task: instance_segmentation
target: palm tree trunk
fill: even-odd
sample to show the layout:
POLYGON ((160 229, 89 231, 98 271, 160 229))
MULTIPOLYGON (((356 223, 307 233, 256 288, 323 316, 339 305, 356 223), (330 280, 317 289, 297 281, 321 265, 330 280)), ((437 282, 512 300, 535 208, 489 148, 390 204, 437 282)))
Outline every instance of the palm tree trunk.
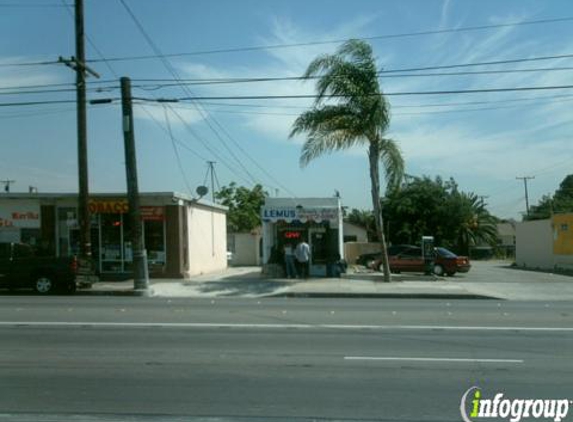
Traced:
POLYGON ((384 227, 380 200, 380 190, 379 167, 380 155, 379 144, 377 140, 370 141, 369 152, 368 152, 370 167, 371 189, 372 200, 377 234, 381 245, 382 266, 384 271, 384 282, 391 282, 391 278, 385 238, 383 227, 384 227))

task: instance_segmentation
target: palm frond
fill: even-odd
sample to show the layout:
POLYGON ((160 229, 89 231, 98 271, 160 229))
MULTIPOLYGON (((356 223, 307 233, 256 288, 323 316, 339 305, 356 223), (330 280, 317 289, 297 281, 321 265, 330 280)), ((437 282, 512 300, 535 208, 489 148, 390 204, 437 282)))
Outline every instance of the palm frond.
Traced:
POLYGON ((392 190, 400 186, 403 179, 404 178, 405 166, 404 160, 400 149, 398 145, 394 140, 388 138, 384 138, 379 141, 380 154, 380 158, 383 164, 387 186, 387 190, 392 190))

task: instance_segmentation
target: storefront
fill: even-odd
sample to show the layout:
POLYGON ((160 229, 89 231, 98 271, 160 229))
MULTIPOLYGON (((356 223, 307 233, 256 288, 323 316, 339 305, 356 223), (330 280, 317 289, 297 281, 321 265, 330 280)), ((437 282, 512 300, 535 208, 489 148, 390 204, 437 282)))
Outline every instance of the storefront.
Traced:
MULTIPOLYGON (((224 269, 226 265, 226 208, 203 201, 198 201, 181 194, 168 193, 144 193, 140 195, 143 235, 148 261, 150 275, 157 277, 182 277, 224 269)), ((77 218, 77 194, 18 194, 0 195, 0 241, 21 242, 36 246, 40 253, 59 256, 77 255, 79 251, 79 228, 77 218)), ((130 221, 127 217, 128 203, 125 196, 116 194, 97 194, 90 197, 92 257, 102 278, 127 277, 132 271, 133 259, 130 221)))
POLYGON ((309 244, 311 250, 310 265, 310 276, 327 276, 327 265, 339 259, 344 258, 342 225, 343 223, 340 199, 336 198, 266 198, 261 214, 263 225, 263 263, 268 264, 280 264, 283 249, 286 244, 296 245, 301 239, 309 244))

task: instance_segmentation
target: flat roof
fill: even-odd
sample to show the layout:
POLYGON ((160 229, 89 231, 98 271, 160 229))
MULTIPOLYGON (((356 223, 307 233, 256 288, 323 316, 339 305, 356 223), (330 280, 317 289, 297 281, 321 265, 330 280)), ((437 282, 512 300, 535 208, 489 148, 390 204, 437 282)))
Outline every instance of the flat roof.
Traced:
MULTIPOLYGON (((139 192, 140 198, 162 198, 174 200, 180 200, 192 205, 198 205, 209 208, 217 209, 223 211, 228 211, 228 207, 215 203, 203 198, 194 198, 190 195, 178 192, 139 192)), ((44 199, 48 200, 63 199, 77 199, 79 193, 28 193, 10 192, 8 193, 0 193, 0 199, 21 199, 40 200, 44 199)), ((122 192, 111 192, 107 193, 97 192, 90 193, 88 197, 93 198, 126 198, 128 193, 122 192)))

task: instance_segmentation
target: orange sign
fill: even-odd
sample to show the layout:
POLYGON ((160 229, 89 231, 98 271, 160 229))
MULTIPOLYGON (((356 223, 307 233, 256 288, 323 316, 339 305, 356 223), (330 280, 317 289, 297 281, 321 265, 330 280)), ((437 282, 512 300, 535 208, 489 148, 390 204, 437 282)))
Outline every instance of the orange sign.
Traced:
POLYGON ((88 205, 90 213, 95 214, 123 214, 127 213, 129 209, 128 202, 125 200, 90 200, 88 205))
POLYGON ((140 208, 141 216, 142 220, 151 221, 164 221, 164 207, 154 206, 142 206, 140 208))

